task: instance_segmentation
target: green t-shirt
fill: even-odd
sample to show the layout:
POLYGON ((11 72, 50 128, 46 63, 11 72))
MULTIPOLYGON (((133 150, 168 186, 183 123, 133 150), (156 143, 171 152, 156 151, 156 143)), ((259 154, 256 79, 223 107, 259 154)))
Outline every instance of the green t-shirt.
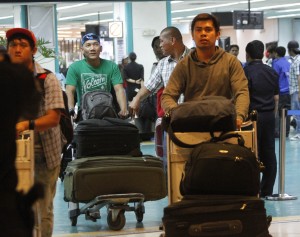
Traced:
POLYGON ((70 65, 67 73, 66 82, 67 85, 71 85, 76 87, 77 101, 78 107, 81 107, 81 99, 83 94, 89 91, 93 91, 99 89, 104 91, 111 92, 112 87, 117 84, 122 84, 123 82, 118 66, 114 62, 101 58, 101 62, 99 67, 95 68, 88 64, 85 59, 77 61, 70 65))

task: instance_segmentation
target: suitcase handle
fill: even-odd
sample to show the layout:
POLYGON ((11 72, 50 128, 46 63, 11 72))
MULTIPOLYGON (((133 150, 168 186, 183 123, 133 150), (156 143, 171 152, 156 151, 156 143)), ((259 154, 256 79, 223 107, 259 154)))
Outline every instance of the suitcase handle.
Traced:
POLYGON ((189 236, 201 237, 202 236, 216 236, 216 234, 219 236, 225 236, 242 233, 243 227, 243 223, 239 220, 230 220, 226 221, 208 222, 205 223, 191 225, 188 230, 189 234, 189 236))

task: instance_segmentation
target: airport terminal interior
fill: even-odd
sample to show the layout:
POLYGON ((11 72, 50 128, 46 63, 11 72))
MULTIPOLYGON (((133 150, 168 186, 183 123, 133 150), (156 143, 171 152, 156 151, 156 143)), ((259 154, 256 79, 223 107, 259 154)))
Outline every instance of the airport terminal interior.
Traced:
MULTIPOLYGON (((145 212, 143 222, 137 223, 134 212, 125 212, 126 223, 123 229, 119 231, 113 231, 108 228, 107 221, 107 209, 104 207, 100 209, 101 218, 94 222, 85 219, 84 215, 78 216, 77 226, 72 226, 68 216, 68 203, 63 200, 64 187, 62 182, 58 179, 57 186, 57 191, 54 204, 55 214, 54 232, 53 237, 89 237, 112 236, 135 237, 158 237, 163 233, 159 228, 162 222, 163 210, 168 204, 168 197, 163 199, 151 202, 145 202, 145 212)), ((300 178, 299 141, 292 141, 287 138, 285 144, 285 158, 280 157, 279 148, 280 141, 278 137, 276 140, 276 151, 278 162, 283 159, 285 164, 280 170, 285 172, 284 180, 279 180, 279 174, 274 187, 274 194, 279 194, 287 196, 298 199, 292 200, 265 200, 265 207, 267 211, 267 215, 271 215, 273 220, 269 229, 270 234, 274 237, 296 237, 300 236, 300 193, 299 182, 300 178), (279 185, 282 191, 279 193, 279 185)), ((156 155, 153 141, 145 141, 141 143, 141 148, 144 154, 156 155)), ((294 134, 291 129, 290 137, 294 134)))
MULTIPOLYGON (((193 46, 189 30, 189 25, 192 19, 196 14, 204 12, 230 12, 231 24, 222 26, 222 36, 219 44, 223 44, 224 48, 230 44, 239 44, 241 49, 239 57, 240 61, 245 62, 245 47, 248 41, 255 38, 263 41, 265 45, 269 43, 286 46, 288 41, 294 38, 300 41, 300 13, 299 0, 251 0, 251 10, 261 13, 260 18, 264 16, 265 21, 255 30, 236 29, 238 21, 233 21, 232 15, 247 11, 249 1, 218 0, 202 1, 174 1, 170 2, 168 19, 152 21, 144 18, 166 14, 165 5, 163 9, 153 8, 160 12, 155 14, 151 11, 141 16, 137 14, 148 5, 140 5, 140 1, 133 1, 130 6, 128 1, 120 1, 119 5, 113 3, 118 1, 88 1, 87 3, 76 1, 76 4, 65 1, 55 3, 56 13, 51 16, 47 22, 52 22, 53 15, 57 14, 56 29, 51 25, 53 31, 49 38, 56 37, 60 61, 55 64, 51 61, 49 69, 59 71, 58 66, 64 65, 68 66, 75 61, 82 58, 80 47, 80 37, 90 27, 95 28, 104 34, 101 38, 104 50, 101 55, 120 63, 122 58, 129 54, 131 50, 136 52, 138 56, 138 62, 145 65, 145 78, 149 78, 150 73, 155 57, 150 46, 153 37, 159 34, 161 30, 165 27, 167 22, 177 27, 182 31, 185 44, 189 47, 193 46), (125 30, 122 34, 128 31, 131 37, 116 37, 112 40, 107 34, 111 28, 109 22, 120 22, 129 10, 128 5, 133 9, 133 24, 123 25, 125 30), (114 44, 122 45, 117 51, 114 44), (150 25, 144 26, 147 20, 150 25), (232 9, 238 10, 233 13, 232 9), (122 12, 120 5, 124 8, 122 12)), ((168 196, 160 200, 145 202, 145 211, 142 222, 137 222, 135 212, 125 212, 126 222, 123 229, 116 231, 111 230, 108 226, 107 219, 108 214, 105 206, 99 210, 101 218, 95 221, 86 220, 84 214, 79 216, 76 226, 72 226, 69 217, 69 203, 64 200, 64 183, 58 178, 56 194, 54 201, 54 228, 53 237, 94 237, 111 236, 134 237, 160 237, 163 232, 161 227, 164 208, 168 205, 168 196)), ((276 153, 278 165, 278 171, 273 193, 285 197, 281 200, 265 200, 266 215, 273 216, 269 231, 273 237, 300 237, 300 189, 299 185, 300 175, 300 141, 293 141, 286 137, 284 158, 280 152, 280 139, 276 137, 276 153), (284 172, 282 177, 279 171, 284 172)), ((42 7, 48 12, 48 6, 52 12, 53 3, 48 2, 40 3, 36 6, 33 2, 15 1, 13 5, 8 1, 0 1, 0 37, 4 37, 6 29, 14 27, 15 20, 19 20, 18 24, 23 23, 21 17, 16 17, 19 11, 24 11, 23 5, 28 4, 28 12, 40 11, 42 7)), ((156 155, 154 140, 141 142, 141 149, 144 155, 156 155)), ((31 21, 39 23, 44 16, 32 17, 31 21)), ((43 36, 45 26, 38 25, 41 36, 43 36)), ((292 126, 289 137, 296 135, 292 126)), ((153 1, 145 1, 153 7, 153 1)), ((54 49, 54 44, 49 46, 54 49)), ((85 204, 80 203, 80 208, 85 204)), ((163 0, 156 4, 162 4, 163 0)))

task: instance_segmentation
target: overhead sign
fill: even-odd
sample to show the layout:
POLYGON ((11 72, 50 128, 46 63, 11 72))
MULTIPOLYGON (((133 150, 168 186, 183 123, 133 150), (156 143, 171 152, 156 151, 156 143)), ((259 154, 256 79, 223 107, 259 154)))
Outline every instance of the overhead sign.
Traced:
POLYGON ((115 21, 113 22, 109 22, 109 37, 112 38, 118 38, 123 37, 123 22, 121 21, 115 21))

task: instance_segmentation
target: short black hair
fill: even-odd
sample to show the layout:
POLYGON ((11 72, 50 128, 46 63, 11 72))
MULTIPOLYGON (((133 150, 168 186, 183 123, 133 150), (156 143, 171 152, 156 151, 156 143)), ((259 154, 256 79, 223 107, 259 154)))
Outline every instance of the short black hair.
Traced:
POLYGON ((264 43, 263 45, 262 41, 256 40, 252 40, 254 41, 249 42, 246 47, 246 51, 251 58, 254 59, 262 59, 264 54, 264 43))
POLYGON ((286 53, 286 51, 285 47, 281 46, 277 47, 276 47, 275 51, 278 55, 280 57, 284 57, 286 53))
POLYGON ((135 61, 137 57, 135 53, 133 52, 132 51, 129 55, 129 59, 132 61, 135 61))
POLYGON ((237 44, 233 44, 229 46, 229 50, 231 50, 233 48, 237 48, 239 51, 239 46, 237 44))
POLYGON ((273 44, 269 46, 268 45, 267 51, 270 53, 274 53, 276 49, 277 46, 273 44))
POLYGON ((151 46, 153 48, 156 40, 159 40, 159 36, 155 36, 152 41, 151 46))
POLYGON ((220 30, 220 24, 218 19, 213 15, 206 13, 203 13, 196 15, 192 21, 191 26, 191 32, 193 32, 196 22, 201 21, 205 21, 210 20, 212 21, 216 32, 219 32, 220 30))
POLYGON ((161 34, 166 33, 168 36, 173 37, 177 40, 183 41, 182 40, 182 35, 179 29, 173 26, 170 26, 165 28, 161 31, 160 35, 161 34))

